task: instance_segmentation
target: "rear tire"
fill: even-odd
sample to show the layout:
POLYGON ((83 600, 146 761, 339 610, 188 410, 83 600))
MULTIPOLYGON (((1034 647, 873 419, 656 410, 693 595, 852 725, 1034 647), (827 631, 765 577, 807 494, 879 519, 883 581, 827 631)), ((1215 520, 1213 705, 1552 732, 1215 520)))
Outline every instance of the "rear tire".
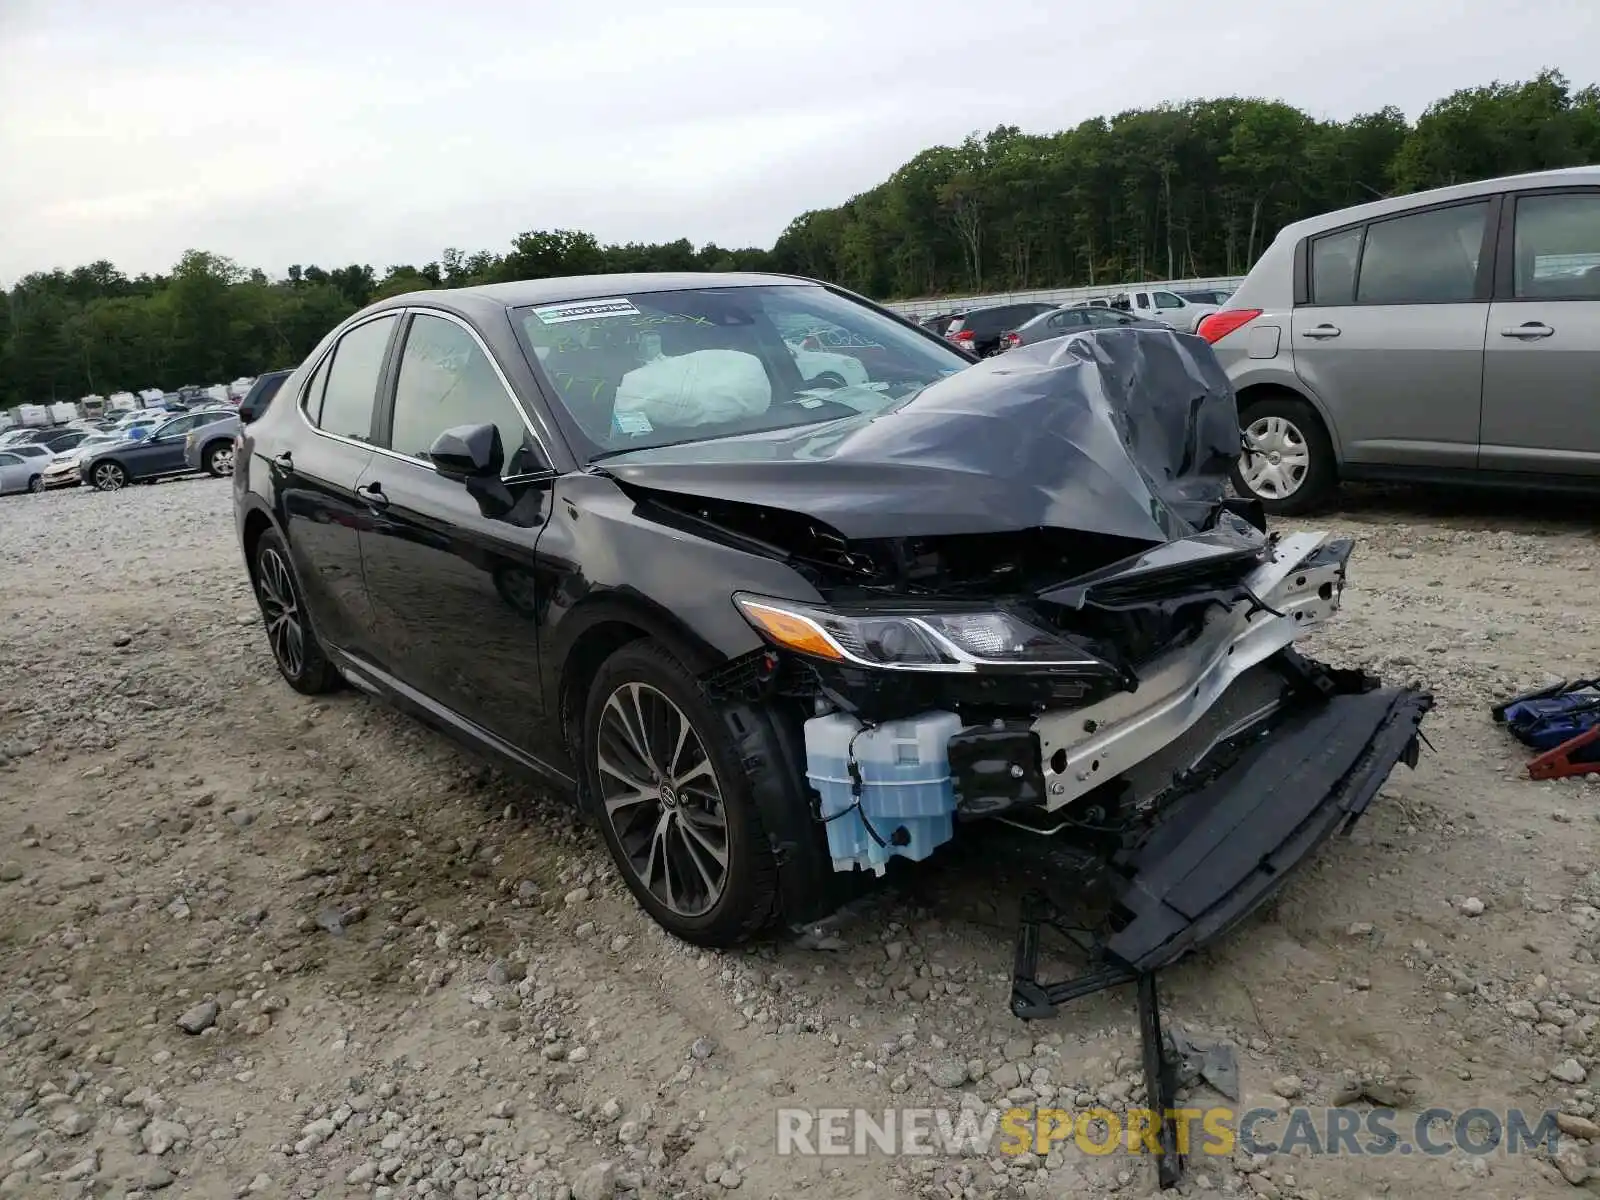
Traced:
POLYGON ((1242 452, 1232 471, 1233 486, 1241 497, 1258 499, 1268 514, 1288 516, 1306 513, 1325 501, 1337 485, 1336 461, 1330 438, 1317 412, 1305 401, 1286 393, 1263 396, 1244 407, 1239 418, 1243 435, 1261 447, 1257 453, 1242 452))
POLYGON ((342 676, 328 659, 310 624, 288 550, 276 532, 269 530, 261 535, 254 550, 253 579, 257 600, 267 627, 270 648, 280 673, 294 690, 309 695, 325 694, 342 686, 342 676))
POLYGON ((744 942, 772 923, 778 913, 778 868, 752 796, 749 781, 724 720, 691 674, 659 643, 643 639, 623 646, 602 665, 589 689, 582 725, 584 790, 617 868, 638 902, 659 925, 682 940, 701 946, 725 947, 744 942))
POLYGON ((231 442, 219 440, 205 449, 202 459, 205 471, 214 477, 220 478, 229 477, 234 473, 234 448, 231 442))

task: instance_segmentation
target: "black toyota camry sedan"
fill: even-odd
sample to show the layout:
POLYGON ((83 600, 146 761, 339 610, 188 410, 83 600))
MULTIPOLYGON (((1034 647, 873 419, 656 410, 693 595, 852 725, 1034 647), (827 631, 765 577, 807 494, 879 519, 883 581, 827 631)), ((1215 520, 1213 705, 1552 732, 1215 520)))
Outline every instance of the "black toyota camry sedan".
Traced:
POLYGON ((1144 971, 1182 954, 1258 905, 1329 830, 1357 815, 1413 744, 1427 695, 1303 659, 1290 644, 1337 609, 1351 543, 1317 533, 1267 537, 1259 508, 1225 494, 1241 440, 1230 386, 1203 340, 1167 330, 1116 329, 1051 340, 978 364, 911 322, 836 287, 785 276, 678 274, 551 279, 397 296, 366 308, 329 333, 240 437, 233 480, 239 538, 276 664, 293 689, 314 694, 348 683, 403 707, 478 752, 568 793, 598 825, 633 895, 669 931, 699 944, 733 944, 782 917, 808 921, 837 904, 838 881, 928 857, 974 822, 1015 824, 1104 862, 1120 917, 1106 953, 1144 971))

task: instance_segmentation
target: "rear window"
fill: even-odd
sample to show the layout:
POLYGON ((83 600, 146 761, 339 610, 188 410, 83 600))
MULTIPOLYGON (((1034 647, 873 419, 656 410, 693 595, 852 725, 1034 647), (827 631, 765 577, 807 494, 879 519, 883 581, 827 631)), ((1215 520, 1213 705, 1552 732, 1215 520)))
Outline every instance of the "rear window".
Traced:
POLYGON ((818 285, 779 285, 637 293, 517 309, 514 322, 529 354, 551 382, 558 419, 584 459, 649 447, 817 424, 893 408, 935 380, 968 367, 969 360, 941 342, 818 285))
POLYGON ((961 328, 979 334, 986 335, 998 332, 1005 327, 1005 319, 1001 310, 986 309, 970 313, 964 320, 961 328))

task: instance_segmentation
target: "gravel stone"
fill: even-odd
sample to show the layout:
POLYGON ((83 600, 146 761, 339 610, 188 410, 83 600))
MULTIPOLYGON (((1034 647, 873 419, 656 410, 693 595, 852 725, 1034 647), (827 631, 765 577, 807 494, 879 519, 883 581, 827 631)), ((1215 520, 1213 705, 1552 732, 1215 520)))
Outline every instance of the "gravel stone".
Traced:
POLYGON ((1574 1058, 1569 1057, 1551 1069, 1550 1073, 1552 1077, 1562 1082, 1575 1085, 1582 1084, 1587 1079, 1587 1073, 1584 1067, 1574 1058))
POLYGON ((583 1171, 572 1186, 572 1193, 574 1200, 609 1200, 616 1195, 616 1169, 613 1163, 606 1161, 592 1165, 583 1171))
POLYGON ((178 1017, 177 1024, 186 1034, 197 1035, 215 1025, 219 1012, 219 1007, 215 1000, 206 1000, 194 1006, 178 1017))

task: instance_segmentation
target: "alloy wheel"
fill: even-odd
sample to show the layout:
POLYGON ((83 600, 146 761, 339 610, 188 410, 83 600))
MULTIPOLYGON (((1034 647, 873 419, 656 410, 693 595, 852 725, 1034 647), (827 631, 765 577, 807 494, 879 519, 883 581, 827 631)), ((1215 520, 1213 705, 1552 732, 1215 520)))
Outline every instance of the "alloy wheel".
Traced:
POLYGON ((266 623, 270 644, 282 670, 291 677, 298 677, 304 669, 305 659, 304 631, 294 585, 287 565, 275 549, 269 548, 261 554, 258 565, 258 598, 266 623))
POLYGON ((124 474, 120 467, 113 463, 102 463, 94 469, 94 483, 97 488, 108 491, 119 490, 125 482, 124 474))
POLYGON ((662 692, 645 683, 626 683, 612 692, 602 708, 595 750, 603 809, 636 879, 674 914, 691 917, 706 913, 716 904, 728 881, 729 841, 721 789, 704 744, 684 712, 662 692))
POLYGON ((224 444, 212 453, 212 469, 218 476, 231 476, 234 471, 235 458, 233 447, 224 444))
POLYGON ((1253 422, 1245 430, 1247 448, 1241 457, 1240 476, 1251 491, 1263 499, 1280 500, 1292 496, 1304 483, 1311 464, 1311 450, 1304 434, 1293 422, 1282 416, 1268 416, 1253 422))
POLYGON ((34 477, 28 481, 28 492, 40 495, 45 489, 42 477, 34 477))

